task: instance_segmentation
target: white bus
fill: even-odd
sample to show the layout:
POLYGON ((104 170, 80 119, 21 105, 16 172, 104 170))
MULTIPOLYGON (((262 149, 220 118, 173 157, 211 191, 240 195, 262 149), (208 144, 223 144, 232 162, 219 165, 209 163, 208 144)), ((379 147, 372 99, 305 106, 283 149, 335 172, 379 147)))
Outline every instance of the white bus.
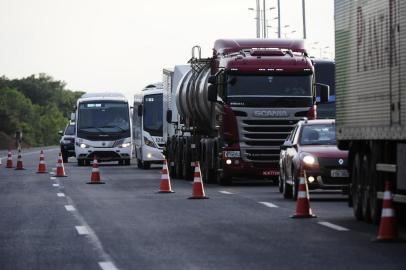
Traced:
POLYGON ((140 168, 149 169, 152 163, 162 163, 163 159, 163 154, 162 154, 164 145, 163 136, 163 132, 162 97, 163 91, 161 83, 147 85, 140 93, 134 96, 133 130, 134 138, 134 148, 138 166, 140 168))
POLYGON ((117 93, 89 93, 82 96, 77 102, 76 112, 74 116, 76 125, 75 142, 75 152, 78 166, 89 165, 95 154, 99 161, 118 161, 120 165, 130 165, 132 154, 132 127, 129 102, 124 95, 117 93))

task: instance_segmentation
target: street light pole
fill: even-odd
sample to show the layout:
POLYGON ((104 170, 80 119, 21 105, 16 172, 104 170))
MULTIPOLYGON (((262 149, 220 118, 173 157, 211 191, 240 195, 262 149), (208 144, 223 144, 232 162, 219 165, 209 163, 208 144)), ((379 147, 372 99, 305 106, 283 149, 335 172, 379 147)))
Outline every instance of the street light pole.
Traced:
POLYGON ((256 17, 257 29, 256 28, 257 32, 257 38, 260 38, 260 0, 256 0, 256 15, 257 13, 256 17))
POLYGON ((306 39, 306 17, 305 4, 305 0, 302 0, 302 9, 303 15, 302 13, 303 19, 303 38, 306 39))
POLYGON ((280 0, 278 0, 277 4, 278 6, 278 38, 281 38, 281 21, 280 6, 280 0))
POLYGON ((266 38, 267 38, 266 31, 266 27, 267 29, 266 24, 266 0, 263 0, 263 37, 266 38))

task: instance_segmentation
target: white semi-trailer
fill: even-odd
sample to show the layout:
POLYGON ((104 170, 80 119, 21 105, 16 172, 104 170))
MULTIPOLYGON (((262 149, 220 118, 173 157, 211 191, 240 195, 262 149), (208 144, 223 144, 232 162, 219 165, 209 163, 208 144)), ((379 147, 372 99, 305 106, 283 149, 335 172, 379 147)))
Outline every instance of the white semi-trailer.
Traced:
POLYGON ((132 154, 132 127, 129 102, 122 94, 114 93, 89 93, 82 96, 77 102, 77 106, 75 116, 76 129, 75 140, 75 150, 78 166, 89 165, 92 159, 96 156, 99 161, 117 161, 122 165, 130 165, 132 154))
POLYGON ((398 210, 403 208, 401 204, 406 202, 406 30, 406 1, 396 0, 335 0, 336 78, 336 98, 337 138, 340 149, 349 149, 349 155, 352 183, 350 189, 350 202, 353 207, 356 218, 377 223, 380 216, 382 203, 381 199, 385 181, 391 181, 394 195, 394 201, 398 203, 398 210))
POLYGON ((149 169, 152 163, 162 163, 163 159, 163 155, 162 153, 164 145, 163 136, 163 116, 162 109, 163 111, 162 98, 162 83, 157 83, 155 84, 151 84, 147 86, 139 93, 134 96, 134 107, 137 112, 133 114, 134 151, 137 162, 139 168, 149 169))

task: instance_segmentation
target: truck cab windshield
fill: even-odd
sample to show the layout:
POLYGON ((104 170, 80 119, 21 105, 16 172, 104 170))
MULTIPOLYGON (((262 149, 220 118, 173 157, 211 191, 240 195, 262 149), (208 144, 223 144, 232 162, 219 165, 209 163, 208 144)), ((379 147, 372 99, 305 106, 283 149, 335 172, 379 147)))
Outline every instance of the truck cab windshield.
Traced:
POLYGON ((153 94, 151 95, 146 95, 144 98, 144 104, 143 123, 143 127, 145 131, 149 132, 151 136, 156 136, 163 137, 163 111, 162 106, 163 108, 162 94, 153 94))
POLYGON ((228 97, 257 96, 292 96, 307 97, 311 96, 312 84, 312 79, 311 75, 303 75, 295 76, 291 75, 253 76, 229 75, 227 81, 227 87, 228 97))
POLYGON ((83 132, 90 133, 119 133, 128 132, 130 128, 128 107, 127 103, 119 102, 108 102, 98 101, 96 102, 86 103, 82 103, 79 105, 78 116, 78 130, 83 132))

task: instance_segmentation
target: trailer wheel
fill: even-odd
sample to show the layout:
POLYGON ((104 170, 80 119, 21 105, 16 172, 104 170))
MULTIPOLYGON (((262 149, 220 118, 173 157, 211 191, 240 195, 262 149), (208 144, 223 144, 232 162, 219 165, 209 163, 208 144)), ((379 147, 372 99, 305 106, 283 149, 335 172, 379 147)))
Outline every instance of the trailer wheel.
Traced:
POLYGON ((182 149, 183 151, 182 144, 182 138, 177 138, 176 147, 174 152, 175 158, 174 156, 175 164, 175 173, 177 178, 181 179, 183 178, 182 169, 182 149))
POLYGON ((371 182, 369 191, 370 193, 369 199, 370 209, 370 219, 373 224, 379 224, 382 206, 382 201, 378 199, 377 195, 377 191, 382 189, 381 188, 382 183, 381 179, 381 175, 376 170, 376 164, 379 163, 381 156, 381 150, 378 144, 373 144, 371 151, 370 164, 370 168, 371 182))
POLYGON ((353 213, 357 220, 362 220, 362 199, 361 195, 362 183, 360 177, 360 165, 361 165, 359 152, 358 154, 357 152, 354 157, 351 178, 352 178, 351 193, 353 208, 353 213))
POLYGON ((191 181, 189 180, 193 180, 193 171, 191 165, 191 146, 190 139, 186 138, 185 144, 183 148, 182 155, 182 173, 185 179, 191 181))
POLYGON ((361 174, 360 178, 363 185, 361 196, 362 196, 362 214, 364 221, 369 222, 370 222, 370 191, 371 181, 369 171, 369 165, 370 165, 368 156, 367 152, 362 155, 361 168, 361 174))

